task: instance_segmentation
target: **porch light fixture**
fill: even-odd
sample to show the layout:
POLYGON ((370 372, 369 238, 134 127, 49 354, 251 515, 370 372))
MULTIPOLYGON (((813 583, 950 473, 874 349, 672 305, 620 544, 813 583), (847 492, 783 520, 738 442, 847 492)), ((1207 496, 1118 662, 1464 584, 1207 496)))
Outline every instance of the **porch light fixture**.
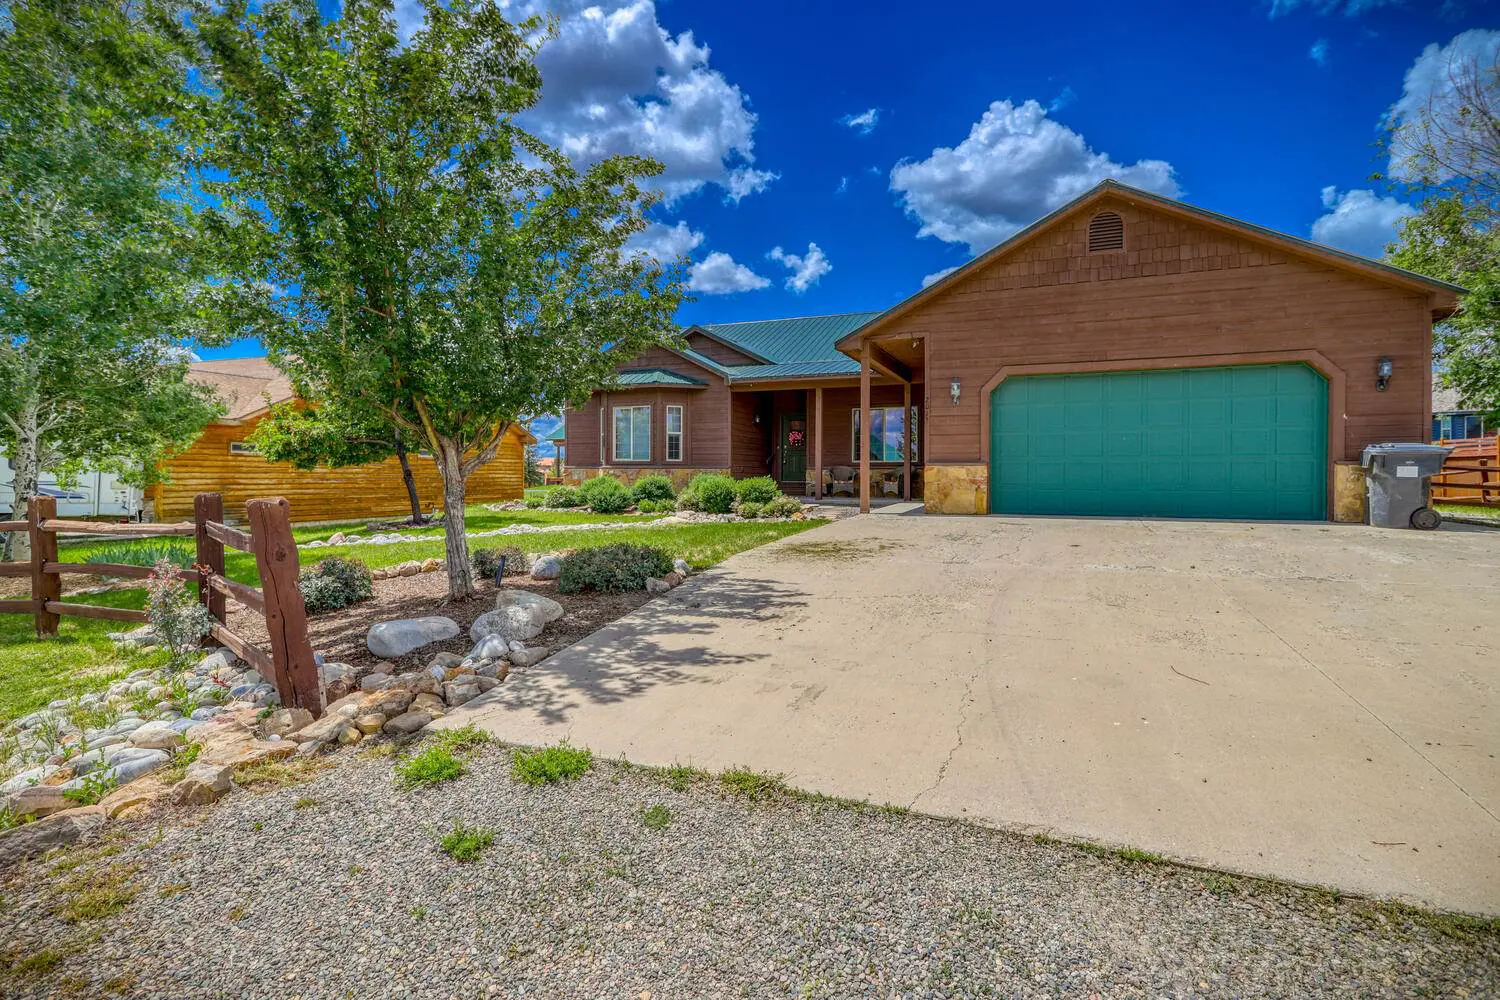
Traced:
POLYGON ((961 391, 961 380, 956 378, 950 381, 950 388, 951 398, 953 405, 958 405, 960 401, 961 391))
POLYGON ((1387 358, 1381 358, 1377 363, 1377 372, 1376 387, 1378 391, 1385 391, 1393 374, 1393 363, 1391 359, 1387 358))

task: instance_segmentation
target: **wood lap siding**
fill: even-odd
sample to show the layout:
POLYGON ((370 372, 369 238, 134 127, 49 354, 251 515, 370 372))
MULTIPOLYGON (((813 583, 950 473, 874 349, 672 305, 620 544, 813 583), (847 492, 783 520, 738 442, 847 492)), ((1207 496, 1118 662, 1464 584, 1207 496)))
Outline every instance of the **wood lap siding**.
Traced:
POLYGON ((1431 324, 1428 298, 1120 201, 1106 200, 1098 208, 1118 212, 1125 220, 1125 251, 1087 252, 1088 212, 964 279, 893 323, 881 336, 926 335, 929 353, 928 384, 936 386, 931 412, 923 414, 927 462, 985 462, 980 443, 983 387, 1001 366, 1284 351, 1319 351, 1347 376, 1345 440, 1330 442, 1330 459, 1355 458, 1366 443, 1384 440, 1425 440, 1431 324), (1381 356, 1393 359, 1396 375, 1385 393, 1375 390, 1375 365, 1381 356), (947 399, 947 386, 954 377, 962 380, 961 402, 956 406, 947 399))
POLYGON ((594 393, 584 407, 567 412, 567 466, 577 469, 595 469, 608 466, 667 465, 689 468, 724 468, 729 464, 729 391, 725 379, 671 352, 653 347, 619 367, 623 369, 661 368, 707 383, 705 388, 653 388, 625 389, 594 393), (613 409, 618 406, 651 405, 651 462, 616 462, 613 457, 613 409), (683 461, 667 463, 665 441, 665 406, 681 404, 684 408, 683 461), (604 408, 604 452, 600 453, 600 406, 604 408))
MULTIPOLYGON (((293 522, 353 520, 376 516, 409 514, 409 505, 398 461, 392 458, 380 463, 339 469, 300 470, 286 463, 271 463, 257 455, 229 454, 229 442, 247 440, 255 428, 255 421, 237 425, 211 424, 193 446, 167 463, 170 480, 155 488, 156 519, 166 521, 192 519, 195 494, 202 492, 222 492, 226 518, 241 522, 248 499, 277 496, 288 499, 293 522)), ((510 433, 493 460, 475 472, 468 482, 468 501, 476 503, 519 499, 523 494, 524 456, 521 438, 510 433)), ((431 460, 415 453, 409 456, 420 500, 428 512, 442 504, 441 481, 431 460)))

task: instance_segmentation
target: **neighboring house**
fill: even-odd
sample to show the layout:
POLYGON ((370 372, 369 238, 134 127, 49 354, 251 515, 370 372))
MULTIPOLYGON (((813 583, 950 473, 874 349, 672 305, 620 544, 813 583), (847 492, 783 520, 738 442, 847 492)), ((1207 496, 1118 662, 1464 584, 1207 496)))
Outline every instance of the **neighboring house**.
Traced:
POLYGON ((565 474, 567 466, 566 439, 566 431, 563 422, 559 422, 556 428, 548 435, 547 439, 553 446, 555 453, 555 462, 549 465, 542 465, 548 476, 561 476, 565 474))
MULTIPOLYGON (((258 455, 248 439, 271 406, 295 398, 289 380, 264 357, 196 362, 190 366, 189 379, 211 387, 227 409, 223 417, 208 426, 194 445, 164 463, 169 480, 151 490, 157 520, 191 519, 195 493, 221 492, 228 520, 241 520, 247 499, 282 495, 290 502, 292 520, 300 523, 410 514, 410 507, 399 465, 394 457, 378 463, 334 469, 300 470, 287 463, 271 463, 258 455)), ((519 499, 523 494, 525 446, 536 440, 518 423, 506 437, 496 457, 469 477, 467 492, 470 503, 519 499)), ((409 457, 420 501, 427 511, 441 506, 441 481, 431 460, 414 451, 409 457)))
POLYGON ((1486 425, 1481 411, 1465 407, 1457 390, 1440 387, 1434 382, 1432 393, 1432 420, 1431 435, 1433 441, 1468 439, 1495 436, 1498 428, 1486 425))
POLYGON ((1462 288, 1229 218, 1107 180, 956 271, 882 313, 689 327, 684 350, 655 349, 622 365, 617 383, 594 394, 586 408, 565 414, 570 475, 716 469, 739 476, 770 473, 792 492, 821 492, 832 467, 860 464, 861 424, 868 429, 870 495, 923 495, 928 512, 1323 519, 1334 509, 1335 463, 1356 460, 1369 442, 1425 439, 1430 428, 1432 323, 1452 313, 1462 288))

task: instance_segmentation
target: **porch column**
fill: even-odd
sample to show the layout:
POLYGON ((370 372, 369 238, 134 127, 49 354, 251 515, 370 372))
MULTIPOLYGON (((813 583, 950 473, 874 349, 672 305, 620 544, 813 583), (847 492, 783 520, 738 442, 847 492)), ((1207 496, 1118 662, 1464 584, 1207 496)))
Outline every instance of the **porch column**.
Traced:
POLYGON ((823 497, 823 387, 816 387, 814 391, 814 428, 813 433, 814 449, 814 479, 815 483, 814 496, 820 501, 823 497))
POLYGON ((860 454, 859 483, 860 513, 868 513, 870 509, 870 494, 871 460, 869 443, 871 424, 871 364, 872 354, 870 341, 866 340, 862 343, 860 359, 860 413, 859 448, 860 454))
POLYGON ((903 500, 911 501, 911 443, 912 439, 911 424, 911 383, 906 381, 903 385, 903 401, 904 409, 903 432, 903 500))

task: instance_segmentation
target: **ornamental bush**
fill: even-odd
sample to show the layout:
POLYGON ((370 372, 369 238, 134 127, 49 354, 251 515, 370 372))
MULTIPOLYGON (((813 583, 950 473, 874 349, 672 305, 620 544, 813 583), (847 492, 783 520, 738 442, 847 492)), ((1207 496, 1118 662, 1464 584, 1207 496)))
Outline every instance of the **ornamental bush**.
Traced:
POLYGON ((705 512, 723 514, 731 511, 737 498, 736 485, 733 479, 724 475, 705 473, 697 476, 690 482, 687 490, 695 494, 700 509, 705 512))
POLYGON ((762 506, 761 516, 767 518, 783 518, 790 517, 801 512, 802 506, 801 502, 794 497, 783 495, 779 495, 762 506))
POLYGON ((672 559, 666 551, 657 547, 626 543, 608 545, 577 550, 562 559, 558 589, 565 593, 593 590, 603 593, 615 593, 644 589, 646 578, 663 576, 672 570, 672 559))
POLYGON ((674 505, 676 510, 685 510, 696 511, 701 510, 701 503, 698 494, 689 487, 682 491, 678 496, 674 505))
POLYGON ((554 509, 565 509, 576 508, 584 505, 579 495, 578 489, 568 486, 559 486, 547 494, 545 502, 546 507, 554 509))
POLYGON ((373 580, 369 570, 360 560, 329 555, 311 568, 303 570, 298 581, 307 612, 313 614, 343 608, 373 596, 373 580))
POLYGON ((168 649, 172 666, 182 666, 197 648, 201 639, 209 633, 214 620, 209 612, 188 589, 182 569, 164 558, 156 564, 147 580, 147 617, 156 640, 168 649))
POLYGON ((736 509, 740 516, 749 519, 754 519, 761 516, 764 505, 758 502, 750 500, 742 500, 736 505, 736 509))
POLYGON ((668 476, 660 474, 650 474, 641 477, 635 481, 632 492, 637 501, 648 500, 654 502, 675 500, 676 491, 671 480, 668 476))
POLYGON ((775 480, 768 476, 762 476, 739 480, 736 484, 736 488, 738 499, 743 502, 748 501, 760 504, 765 504, 780 495, 780 489, 775 480))
POLYGON ((630 507, 633 501, 631 491, 618 479, 608 474, 587 479, 578 489, 579 497, 583 505, 597 513, 610 514, 622 513, 630 507))
POLYGON ((471 563, 476 577, 493 580, 503 558, 505 562, 504 572, 506 576, 529 574, 531 567, 529 556, 516 546, 508 546, 503 548, 491 547, 475 549, 471 555, 471 563))

